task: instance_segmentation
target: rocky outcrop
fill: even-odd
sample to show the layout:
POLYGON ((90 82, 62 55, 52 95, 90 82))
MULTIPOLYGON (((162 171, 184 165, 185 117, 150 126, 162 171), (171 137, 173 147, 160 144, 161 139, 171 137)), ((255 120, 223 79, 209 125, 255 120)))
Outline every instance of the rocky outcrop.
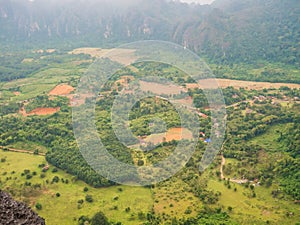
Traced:
POLYGON ((38 216, 38 214, 33 211, 24 203, 18 202, 13 199, 10 195, 0 190, 0 225, 45 225, 45 220, 42 218, 38 216))

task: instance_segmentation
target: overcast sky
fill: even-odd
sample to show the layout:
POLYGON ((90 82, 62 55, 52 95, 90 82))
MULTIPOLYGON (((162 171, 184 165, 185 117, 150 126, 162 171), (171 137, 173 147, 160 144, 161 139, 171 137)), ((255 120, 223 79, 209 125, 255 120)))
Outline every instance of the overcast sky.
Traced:
MULTIPOLYGON (((117 3, 117 5, 128 5, 128 4, 137 2, 139 0, 101 0, 103 1, 113 3, 117 3)), ((209 4, 213 2, 215 0, 175 0, 178 1, 189 3, 208 4, 209 4)), ((37 0, 27 0, 30 2, 34 2, 37 0)), ((54 1, 56 0, 51 0, 54 1)), ((173 0, 168 0, 171 1, 173 0)))
POLYGON ((179 1, 190 3, 195 2, 193 3, 205 4, 209 4, 213 2, 215 0, 181 0, 179 1))

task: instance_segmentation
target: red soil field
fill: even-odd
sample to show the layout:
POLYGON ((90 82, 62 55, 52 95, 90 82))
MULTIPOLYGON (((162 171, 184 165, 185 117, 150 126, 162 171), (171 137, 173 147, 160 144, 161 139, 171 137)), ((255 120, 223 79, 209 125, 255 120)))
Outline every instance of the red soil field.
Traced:
POLYGON ((41 115, 51 115, 59 111, 60 111, 60 107, 54 108, 39 108, 35 109, 28 113, 27 114, 24 108, 25 107, 22 107, 20 111, 20 115, 21 114, 24 116, 41 115))
POLYGON ((174 140, 179 141, 183 139, 191 140, 193 138, 192 136, 192 132, 185 128, 180 128, 170 128, 166 133, 154 134, 151 135, 144 139, 146 142, 150 142, 154 144, 159 144, 164 142, 164 138, 167 142, 174 140))
POLYGON ((35 109, 27 114, 28 116, 35 115, 50 115, 55 113, 59 111, 60 109, 60 107, 56 107, 58 108, 39 108, 35 109))
POLYGON ((166 141, 168 142, 173 140, 177 140, 178 141, 184 139, 192 139, 192 134, 188 129, 180 128, 171 128, 171 130, 170 128, 166 134, 166 141))
POLYGON ((57 86, 52 90, 50 91, 49 95, 67 95, 71 93, 74 89, 72 86, 65 84, 61 84, 57 86))

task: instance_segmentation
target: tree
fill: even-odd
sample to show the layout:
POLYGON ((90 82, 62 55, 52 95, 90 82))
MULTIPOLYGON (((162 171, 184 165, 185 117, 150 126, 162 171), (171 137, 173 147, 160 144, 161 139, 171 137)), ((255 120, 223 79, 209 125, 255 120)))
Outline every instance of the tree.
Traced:
POLYGON ((144 165, 144 161, 139 159, 138 162, 138 166, 143 166, 144 165))
POLYGON ((42 209, 42 205, 40 203, 36 203, 35 207, 36 207, 37 210, 41 210, 42 209))
POLYGON ((86 201, 91 203, 92 201, 93 203, 93 199, 91 195, 86 195, 85 199, 86 201))
POLYGON ((99 212, 95 214, 91 220, 91 225, 109 225, 110 223, 109 224, 107 217, 101 212, 99 212))

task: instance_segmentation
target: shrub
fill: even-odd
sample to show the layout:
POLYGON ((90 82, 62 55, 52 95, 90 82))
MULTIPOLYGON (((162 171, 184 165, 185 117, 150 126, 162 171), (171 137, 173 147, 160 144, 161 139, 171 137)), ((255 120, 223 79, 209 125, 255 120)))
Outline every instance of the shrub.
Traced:
POLYGON ((109 225, 109 223, 107 217, 101 212, 99 212, 95 214, 91 220, 91 225, 109 225))
POLYGON ((85 199, 86 201, 91 203, 92 201, 93 203, 93 199, 91 195, 86 195, 85 199))
POLYGON ((42 209, 42 205, 40 203, 36 203, 35 207, 36 207, 37 210, 41 210, 42 209))

